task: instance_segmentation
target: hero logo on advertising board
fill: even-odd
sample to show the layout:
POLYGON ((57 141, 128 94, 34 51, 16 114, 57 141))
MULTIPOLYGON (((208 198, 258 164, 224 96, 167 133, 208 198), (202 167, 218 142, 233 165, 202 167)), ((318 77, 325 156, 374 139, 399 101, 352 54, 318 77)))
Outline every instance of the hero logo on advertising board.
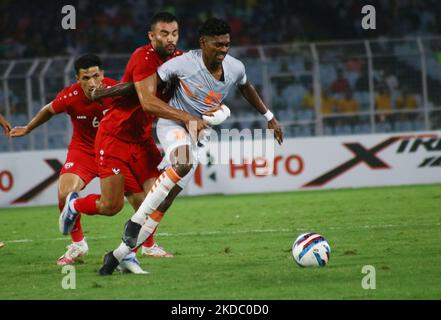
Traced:
POLYGON ((244 158, 241 164, 234 164, 232 159, 230 159, 229 167, 230 169, 230 176, 233 180, 239 174, 237 173, 242 171, 243 177, 247 178, 252 175, 256 177, 274 176, 278 176, 281 171, 293 176, 299 175, 303 172, 304 166, 304 162, 301 156, 293 154, 286 157, 279 155, 276 156, 271 160, 261 157, 257 157, 250 161, 244 158))
MULTIPOLYGON (((275 156, 271 161, 263 157, 256 157, 251 161, 243 158, 241 164, 235 164, 232 158, 229 161, 229 168, 230 178, 234 179, 239 177, 240 173, 244 178, 248 178, 252 176, 259 177, 259 178, 269 176, 277 176, 282 173, 282 172, 292 176, 300 175, 304 169, 304 162, 302 157, 298 155, 293 154, 286 157, 279 155, 275 156)), ((208 172, 207 173, 208 178, 214 182, 217 182, 217 175, 211 160, 209 160, 205 167, 208 172)), ((194 181, 197 186, 201 188, 203 187, 202 165, 199 164, 194 175, 194 181)), ((209 153, 207 153, 207 158, 211 157, 209 153)))

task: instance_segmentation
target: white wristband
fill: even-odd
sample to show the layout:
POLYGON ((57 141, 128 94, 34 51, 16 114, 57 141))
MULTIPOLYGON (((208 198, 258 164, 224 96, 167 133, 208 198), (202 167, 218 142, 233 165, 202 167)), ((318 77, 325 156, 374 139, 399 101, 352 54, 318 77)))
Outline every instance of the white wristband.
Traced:
POLYGON ((274 115, 269 109, 263 116, 265 117, 267 121, 271 121, 274 117, 274 115))

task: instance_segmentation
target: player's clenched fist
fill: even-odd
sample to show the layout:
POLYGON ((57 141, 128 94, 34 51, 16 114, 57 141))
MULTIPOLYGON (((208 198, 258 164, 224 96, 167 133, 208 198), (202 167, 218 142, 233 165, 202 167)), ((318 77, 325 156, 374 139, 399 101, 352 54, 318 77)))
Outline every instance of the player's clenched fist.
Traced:
POLYGON ((183 121, 193 141, 196 142, 198 141, 198 137, 201 131, 208 128, 209 127, 207 123, 200 118, 197 117, 189 114, 187 118, 183 121))
POLYGON ((283 132, 281 127, 277 120, 276 121, 275 116, 272 120, 268 121, 268 129, 270 129, 274 130, 274 136, 275 138, 278 142, 281 145, 283 141, 283 132))
POLYGON ((9 135, 11 138, 20 137, 27 135, 29 132, 27 126, 16 126, 18 127, 14 127, 10 132, 9 135))

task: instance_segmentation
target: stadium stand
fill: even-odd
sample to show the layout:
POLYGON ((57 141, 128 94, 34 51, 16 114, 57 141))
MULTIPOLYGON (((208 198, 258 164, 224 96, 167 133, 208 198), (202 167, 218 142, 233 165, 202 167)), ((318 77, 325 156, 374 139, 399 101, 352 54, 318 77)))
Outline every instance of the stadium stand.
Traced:
MULTIPOLYGON (((146 42, 145 36, 149 17, 159 10, 169 10, 179 16, 181 25, 180 48, 187 49, 197 47, 197 27, 205 18, 215 15, 226 19, 232 27, 233 41, 232 55, 245 61, 248 76, 267 103, 282 121, 287 136, 337 135, 434 129, 441 128, 441 40, 441 2, 433 0, 421 1, 371 1, 379 13, 376 30, 365 31, 360 27, 361 6, 359 1, 325 1, 314 0, 303 2, 246 0, 230 2, 198 2, 198 16, 193 13, 194 0, 160 1, 129 0, 127 5, 115 0, 102 1, 81 0, 68 3, 77 7, 77 30, 86 32, 72 32, 59 28, 60 8, 59 2, 48 2, 34 1, 23 6, 23 1, 3 1, 0 5, 0 112, 5 113, 14 125, 22 125, 64 86, 74 81, 72 63, 73 57, 86 52, 98 53, 104 59, 107 77, 120 78, 132 49, 146 42)), ((64 148, 69 140, 70 124, 67 117, 61 116, 51 119, 49 131, 46 124, 33 135, 12 142, 0 140, 0 151, 54 148, 64 148)), ((227 98, 226 103, 233 111, 233 115, 221 128, 251 128, 263 125, 259 116, 249 108, 238 93, 227 98)))

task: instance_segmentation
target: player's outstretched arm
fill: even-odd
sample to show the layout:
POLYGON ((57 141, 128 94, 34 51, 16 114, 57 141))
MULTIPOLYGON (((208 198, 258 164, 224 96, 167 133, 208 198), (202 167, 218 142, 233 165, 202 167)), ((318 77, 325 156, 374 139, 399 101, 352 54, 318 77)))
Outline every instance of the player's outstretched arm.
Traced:
POLYGON ((127 96, 136 94, 136 92, 134 84, 130 82, 126 82, 124 83, 120 83, 108 88, 98 88, 93 91, 92 90, 91 97, 93 101, 96 101, 102 99, 102 98, 120 96, 127 96))
POLYGON ((241 93, 248 102, 260 113, 265 116, 268 122, 268 129, 274 130, 274 135, 279 144, 282 144, 283 140, 283 132, 281 127, 275 116, 271 113, 262 100, 252 84, 247 81, 244 85, 240 85, 239 89, 241 93))
POLYGON ((52 106, 52 102, 43 107, 26 126, 19 126, 15 127, 10 131, 9 136, 13 138, 18 137, 24 136, 30 133, 34 129, 48 121, 56 113, 52 106))
POLYGON ((135 88, 142 106, 143 110, 151 113, 158 117, 184 123, 189 131, 190 135, 195 138, 194 134, 198 135, 200 131, 209 127, 202 119, 188 113, 172 107, 160 99, 156 97, 156 90, 158 82, 158 77, 156 72, 147 78, 135 83, 135 88), (195 133, 190 130, 194 126, 197 132, 195 133), (189 124, 193 121, 193 125, 189 124))
POLYGON ((8 136, 11 129, 12 128, 9 122, 4 118, 2 114, 0 114, 0 126, 3 127, 4 133, 7 137, 8 136))

